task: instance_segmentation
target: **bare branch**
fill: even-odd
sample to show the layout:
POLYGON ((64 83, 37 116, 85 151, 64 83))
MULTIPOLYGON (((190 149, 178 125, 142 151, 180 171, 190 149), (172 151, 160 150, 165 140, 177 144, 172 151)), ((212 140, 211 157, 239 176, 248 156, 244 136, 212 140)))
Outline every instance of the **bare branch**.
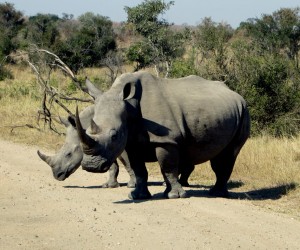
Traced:
POLYGON ((30 124, 26 124, 28 123, 21 125, 4 126, 0 126, 3 128, 4 127, 11 128, 10 134, 11 133, 12 133, 14 129, 19 128, 27 127, 28 128, 35 129, 39 131, 41 131, 39 127, 34 126, 30 124))
MULTIPOLYGON (((38 112, 38 123, 41 119, 44 123, 44 125, 48 124, 49 129, 59 134, 61 134, 55 127, 53 121, 60 123, 60 121, 57 121, 52 113, 53 105, 54 104, 58 105, 70 115, 73 116, 74 114, 69 110, 65 104, 63 104, 62 100, 67 101, 94 102, 92 98, 88 99, 83 99, 74 97, 66 96, 65 94, 61 93, 50 84, 51 82, 50 80, 54 69, 56 68, 60 70, 67 76, 71 78, 74 83, 76 87, 85 93, 88 93, 86 87, 82 87, 80 82, 70 68, 55 54, 49 51, 44 49, 40 49, 33 45, 27 53, 22 52, 18 52, 17 55, 20 59, 28 63, 29 66, 35 74, 37 79, 37 83, 41 86, 41 90, 43 95, 41 103, 41 108, 38 112)), ((26 127, 34 126, 26 124, 26 127)), ((17 127, 14 125, 13 129, 17 127)))

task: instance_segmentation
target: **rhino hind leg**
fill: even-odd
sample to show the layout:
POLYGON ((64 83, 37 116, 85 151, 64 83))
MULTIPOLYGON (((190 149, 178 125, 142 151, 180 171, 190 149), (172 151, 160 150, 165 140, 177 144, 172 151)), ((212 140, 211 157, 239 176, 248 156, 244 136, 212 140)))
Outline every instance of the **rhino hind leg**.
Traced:
POLYGON ((213 159, 211 161, 211 166, 216 176, 216 182, 214 186, 210 189, 209 194, 212 196, 218 197, 222 197, 226 198, 229 197, 229 193, 227 187, 227 183, 230 177, 235 163, 236 157, 234 154, 234 150, 224 150, 223 152, 213 159))
POLYGON ((178 180, 179 167, 179 161, 178 152, 177 148, 171 145, 167 145, 165 146, 156 148, 156 153, 158 161, 160 165, 162 174, 166 183, 166 190, 164 191, 164 195, 168 198, 172 199, 177 198, 184 198, 188 197, 186 192, 182 187, 178 180))
POLYGON ((188 179, 191 174, 194 170, 195 166, 193 164, 183 163, 181 164, 180 165, 180 175, 179 182, 182 186, 187 187, 191 186, 190 185, 188 181, 188 179))
POLYGON ((169 179, 173 179, 174 180, 176 178, 170 176, 166 177, 165 184, 166 182, 166 188, 164 192, 164 196, 167 198, 171 199, 180 198, 186 198, 188 197, 186 192, 182 187, 182 185, 178 182, 174 182, 171 184, 169 180, 169 179))
POLYGON ((133 188, 136 187, 136 179, 133 169, 132 169, 127 155, 126 152, 123 152, 118 158, 122 163, 124 166, 126 170, 129 175, 129 179, 130 178, 127 184, 128 189, 129 188, 133 188))
POLYGON ((117 180, 117 177, 119 173, 119 167, 117 163, 118 162, 114 162, 110 168, 108 172, 109 172, 109 174, 108 181, 103 184, 102 187, 105 188, 115 188, 120 186, 117 180))

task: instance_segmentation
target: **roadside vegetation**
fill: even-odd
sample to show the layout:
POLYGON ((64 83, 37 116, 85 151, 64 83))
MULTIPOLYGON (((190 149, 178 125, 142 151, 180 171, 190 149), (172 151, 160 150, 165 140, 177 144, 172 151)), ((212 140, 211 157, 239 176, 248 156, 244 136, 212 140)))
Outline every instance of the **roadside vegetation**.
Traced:
MULTIPOLYGON (((122 73, 138 70, 147 70, 159 76, 173 78, 195 74, 209 79, 225 81, 228 86, 244 96, 249 106, 252 122, 252 135, 239 155, 231 180, 231 190, 234 198, 252 200, 257 204, 268 205, 283 212, 291 212, 300 216, 300 142, 299 138, 300 126, 300 69, 299 61, 300 39, 300 8, 281 9, 273 13, 246 20, 236 29, 225 23, 217 23, 207 16, 195 27, 172 25, 161 17, 175 3, 156 0, 146 0, 141 4, 132 8, 124 7, 128 17, 125 23, 114 23, 107 18, 93 13, 86 13, 75 19, 71 13, 60 17, 49 13, 26 17, 9 3, 0 4, 0 96, 0 135, 3 139, 32 144, 55 150, 62 144, 64 128, 59 121, 59 116, 66 116, 69 112, 74 113, 77 104, 81 108, 92 103, 85 101, 90 98, 82 89, 86 75, 100 88, 104 90, 108 88, 115 78, 122 73), (56 58, 61 59, 72 73, 73 78, 56 58)), ((215 178, 208 164, 204 164, 195 170, 191 178, 191 184, 208 186, 212 185, 215 178)), ((151 174, 160 174, 159 167, 149 168, 151 174)))

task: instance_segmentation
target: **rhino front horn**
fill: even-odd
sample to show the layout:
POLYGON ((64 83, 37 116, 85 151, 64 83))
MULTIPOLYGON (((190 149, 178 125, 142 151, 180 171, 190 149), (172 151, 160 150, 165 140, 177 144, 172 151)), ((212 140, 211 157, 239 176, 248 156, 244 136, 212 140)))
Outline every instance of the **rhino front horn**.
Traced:
POLYGON ((77 131, 82 145, 83 152, 88 155, 92 155, 94 152, 95 141, 87 135, 85 129, 83 129, 81 122, 79 118, 78 106, 77 108, 76 106, 76 115, 75 119, 77 131))
POLYGON ((50 164, 51 162, 51 157, 46 155, 42 153, 38 150, 37 153, 42 160, 46 162, 50 167, 52 165, 50 164))

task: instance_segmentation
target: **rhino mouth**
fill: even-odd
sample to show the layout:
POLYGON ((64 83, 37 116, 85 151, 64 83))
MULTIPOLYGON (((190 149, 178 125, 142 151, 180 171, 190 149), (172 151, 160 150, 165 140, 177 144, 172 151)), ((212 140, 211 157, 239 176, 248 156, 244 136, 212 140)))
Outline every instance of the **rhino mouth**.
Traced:
POLYGON ((95 167, 88 165, 82 165, 82 169, 88 172, 97 173, 104 173, 108 171, 110 167, 111 164, 105 163, 104 162, 101 166, 95 167))
POLYGON ((62 173, 58 173, 56 177, 57 180, 59 181, 63 181, 67 178, 68 178, 65 173, 61 172, 62 173))
POLYGON ((80 165, 77 166, 70 169, 69 168, 64 172, 59 172, 55 177, 55 179, 59 181, 63 181, 69 177, 71 175, 78 169, 80 165))
POLYGON ((85 155, 81 163, 82 169, 89 172, 96 173, 103 173, 107 172, 112 164, 111 162, 104 158, 95 156, 85 155))

